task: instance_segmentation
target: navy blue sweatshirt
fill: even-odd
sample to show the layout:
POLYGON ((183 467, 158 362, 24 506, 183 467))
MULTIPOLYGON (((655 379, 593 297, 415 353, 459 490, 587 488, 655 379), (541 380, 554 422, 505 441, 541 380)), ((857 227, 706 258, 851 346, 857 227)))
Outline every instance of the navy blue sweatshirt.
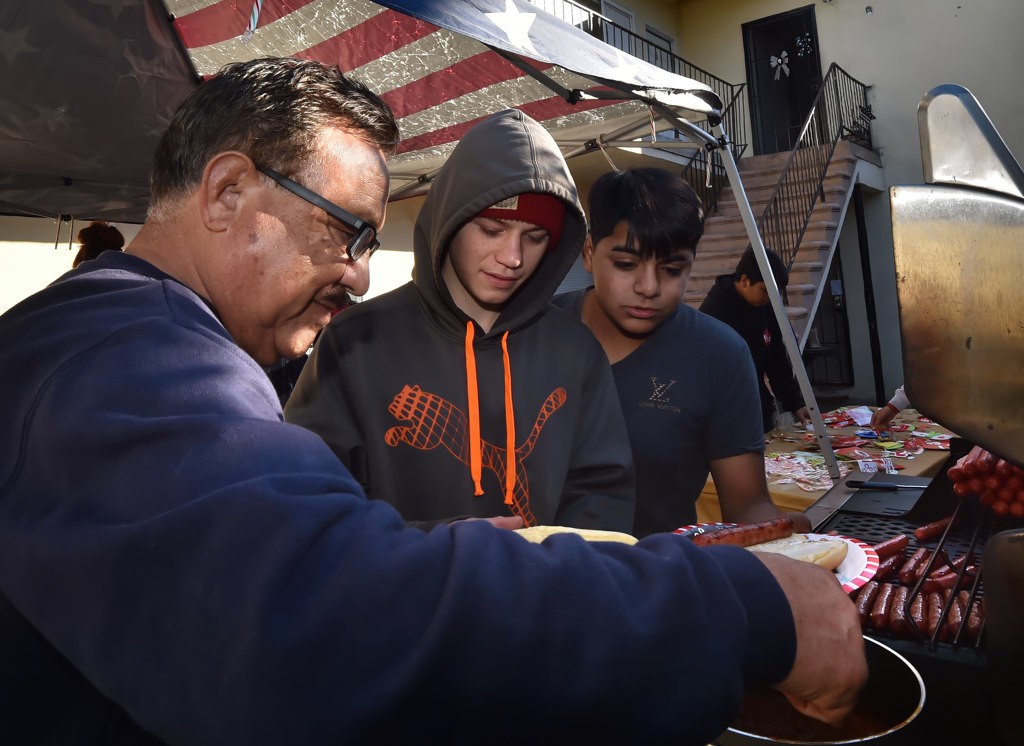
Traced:
POLYGON ((209 307, 190 290, 133 255, 110 252, 70 273, 0 317, 0 443, 0 728, 0 742, 138 743, 148 733, 166 742, 186 744, 521 743, 533 740, 706 743, 732 718, 744 686, 783 678, 796 655, 793 621, 781 589, 755 556, 736 548, 698 549, 671 534, 650 536, 635 547, 556 536, 539 546, 479 521, 439 527, 428 533, 407 527, 392 506, 368 499, 318 436, 283 422, 278 399, 262 368, 234 343, 209 307))

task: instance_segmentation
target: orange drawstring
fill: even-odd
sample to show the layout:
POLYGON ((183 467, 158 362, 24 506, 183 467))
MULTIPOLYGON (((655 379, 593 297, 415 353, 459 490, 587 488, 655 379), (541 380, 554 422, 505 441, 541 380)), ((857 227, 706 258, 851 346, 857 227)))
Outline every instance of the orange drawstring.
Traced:
MULTIPOLYGON (((480 431, 479 396, 473 343, 475 335, 474 323, 470 320, 467 324, 465 348, 467 383, 469 457, 471 474, 475 488, 474 495, 479 496, 484 494, 481 483, 482 471, 482 449, 480 431)), ((505 504, 512 505, 515 491, 517 466, 516 457, 514 411, 512 393, 511 369, 508 351, 508 331, 502 337, 506 434, 506 445, 505 504)))
POLYGON ((506 447, 505 504, 512 505, 516 479, 516 472, 517 466, 516 462, 515 429, 511 374, 507 343, 508 339, 507 330, 502 337, 505 395, 506 447))
POLYGON ((468 321, 465 342, 465 351, 467 380, 468 418, 469 455, 471 474, 475 488, 474 495, 479 496, 484 494, 481 484, 482 470, 482 460, 479 415, 479 404, 475 358, 473 343, 475 331, 473 321, 468 321))

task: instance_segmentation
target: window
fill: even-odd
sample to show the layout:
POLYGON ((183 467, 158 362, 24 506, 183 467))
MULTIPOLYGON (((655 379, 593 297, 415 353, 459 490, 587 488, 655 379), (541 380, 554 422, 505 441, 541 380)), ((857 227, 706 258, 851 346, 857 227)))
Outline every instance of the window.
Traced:
POLYGON ((647 24, 645 36, 652 45, 646 45, 644 58, 650 63, 667 70, 673 71, 673 38, 647 24))
POLYGON ((605 24, 603 41, 617 48, 633 55, 635 44, 632 34, 634 19, 633 14, 626 9, 604 0, 602 4, 602 14, 616 25, 605 24))

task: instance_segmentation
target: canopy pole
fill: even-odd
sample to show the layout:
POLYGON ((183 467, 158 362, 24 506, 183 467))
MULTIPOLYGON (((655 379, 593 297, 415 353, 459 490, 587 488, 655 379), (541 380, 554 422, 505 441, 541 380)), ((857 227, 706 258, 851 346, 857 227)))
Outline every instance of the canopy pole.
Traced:
POLYGON ((800 353, 797 339, 785 311, 780 292, 771 269, 764 244, 756 225, 756 220, 741 181, 737 165, 728 144, 728 137, 720 123, 716 128, 720 135, 720 141, 722 160, 735 195, 742 219, 768 292, 772 308, 782 334, 784 344, 806 405, 811 417, 816 438, 832 479, 837 480, 841 478, 840 470, 800 353))
POLYGON ((730 184, 733 188, 740 214, 768 292, 771 306, 781 332, 785 348, 813 423, 814 433, 831 478, 838 481, 841 477, 839 466, 829 438, 799 350, 799 344, 785 311, 780 292, 774 278, 763 241, 757 228, 756 219, 740 178, 738 168, 729 145, 729 138, 719 117, 711 123, 719 134, 718 138, 680 117, 669 107, 657 102, 648 103, 667 121, 696 140, 704 142, 709 149, 719 149, 730 184))

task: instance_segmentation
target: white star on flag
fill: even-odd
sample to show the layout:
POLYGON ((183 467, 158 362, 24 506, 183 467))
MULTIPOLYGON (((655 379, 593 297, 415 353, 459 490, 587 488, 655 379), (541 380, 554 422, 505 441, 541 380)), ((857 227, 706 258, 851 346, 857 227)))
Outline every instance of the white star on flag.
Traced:
POLYGON ((518 9, 513 0, 505 0, 506 10, 501 13, 484 13, 488 18, 504 32, 510 43, 535 54, 539 54, 529 36, 529 31, 537 15, 533 13, 521 13, 518 9))

